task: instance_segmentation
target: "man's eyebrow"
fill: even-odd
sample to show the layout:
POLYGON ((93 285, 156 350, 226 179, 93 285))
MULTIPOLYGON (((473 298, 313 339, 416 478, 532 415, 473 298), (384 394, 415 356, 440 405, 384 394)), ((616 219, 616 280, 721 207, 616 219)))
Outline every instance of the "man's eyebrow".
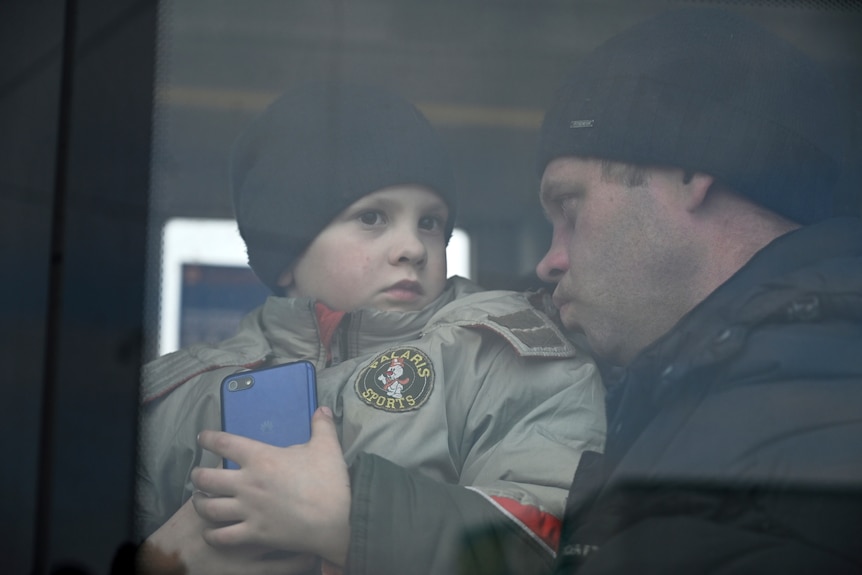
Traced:
POLYGON ((553 220, 550 208, 562 192, 559 180, 544 181, 544 179, 540 187, 540 202, 545 219, 549 222, 553 220))
POLYGON ((539 195, 540 202, 544 206, 551 202, 559 192, 559 183, 556 181, 549 181, 543 180, 540 186, 539 195))

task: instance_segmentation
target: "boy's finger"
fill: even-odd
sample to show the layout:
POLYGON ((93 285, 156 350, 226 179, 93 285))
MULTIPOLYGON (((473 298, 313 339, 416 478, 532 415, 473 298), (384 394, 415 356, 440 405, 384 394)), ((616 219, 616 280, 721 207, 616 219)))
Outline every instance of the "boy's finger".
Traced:
POLYGON ((198 433, 198 442, 201 447, 221 457, 234 461, 241 466, 244 466, 250 454, 254 452, 260 445, 266 445, 251 439, 221 431, 205 430, 198 433))
POLYGON ((245 522, 240 522, 224 526, 220 526, 215 528, 205 528, 202 533, 202 537, 206 543, 214 547, 234 547, 248 543, 249 539, 248 527, 245 522))
POLYGON ((320 407, 314 412, 311 423, 312 431, 311 442, 319 443, 324 442, 335 446, 340 451, 341 448, 331 410, 327 407, 320 407))
POLYGON ((236 498, 231 497, 212 497, 202 492, 195 492, 192 498, 193 505, 198 515, 209 522, 218 523, 236 522, 245 519, 242 508, 236 498))
POLYGON ((196 489, 202 492, 200 495, 203 497, 209 496, 220 497, 232 497, 236 495, 235 482, 235 476, 238 470, 196 467, 189 476, 196 489))

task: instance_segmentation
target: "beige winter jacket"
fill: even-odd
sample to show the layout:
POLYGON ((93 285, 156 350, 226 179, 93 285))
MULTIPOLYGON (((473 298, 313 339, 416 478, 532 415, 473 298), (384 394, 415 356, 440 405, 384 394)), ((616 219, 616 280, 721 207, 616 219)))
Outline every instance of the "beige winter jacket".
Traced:
POLYGON ((199 430, 220 428, 219 384, 225 376, 247 368, 307 359, 316 365, 319 403, 333 409, 346 461, 352 466, 353 492, 351 559, 354 572, 453 573, 464 533, 481 531, 493 522, 504 522, 514 528, 539 572, 552 557, 567 490, 583 450, 602 451, 605 432, 604 391, 595 366, 523 293, 484 291, 464 279, 452 277, 444 293, 423 311, 404 313, 365 309, 347 313, 333 337, 331 366, 319 338, 314 302, 306 299, 272 297, 245 318, 237 335, 219 344, 194 346, 154 360, 144 370, 138 509, 142 535, 148 535, 172 515, 193 492, 188 473, 196 466, 217 466, 220 460, 196 445, 199 430), (394 360, 404 368, 399 398, 387 393, 384 377, 394 360), (403 514, 405 525, 366 524, 391 505, 390 517, 403 514), (376 481, 374 468, 388 475, 376 481))

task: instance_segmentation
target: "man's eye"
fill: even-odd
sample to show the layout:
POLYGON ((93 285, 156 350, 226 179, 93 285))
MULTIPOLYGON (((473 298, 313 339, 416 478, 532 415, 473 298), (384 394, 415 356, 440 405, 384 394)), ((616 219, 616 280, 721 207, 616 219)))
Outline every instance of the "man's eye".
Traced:
POLYGON ((425 216, 420 219, 419 224, 419 228, 425 230, 431 231, 435 230, 442 229, 443 225, 441 218, 434 216, 425 216))
POLYGON ((561 198, 558 204, 559 211, 567 221, 573 222, 576 218, 577 212, 577 202, 576 198, 571 197, 561 198))
POLYGON ((371 226, 373 225, 377 225, 383 222, 383 216, 381 212, 375 211, 369 211, 363 213, 358 216, 358 218, 362 224, 371 226))

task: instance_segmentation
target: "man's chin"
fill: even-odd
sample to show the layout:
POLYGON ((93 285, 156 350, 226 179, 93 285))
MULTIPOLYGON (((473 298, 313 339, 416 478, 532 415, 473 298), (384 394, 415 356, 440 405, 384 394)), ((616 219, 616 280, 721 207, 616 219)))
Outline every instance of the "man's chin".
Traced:
POLYGON ((619 341, 615 342, 606 338, 596 339, 594 333, 592 338, 590 334, 585 332, 585 339, 589 350, 596 360, 602 362, 603 364, 624 367, 630 362, 631 358, 625 355, 624 348, 619 341))
POLYGON ((573 314, 572 305, 573 304, 567 303, 558 308, 559 315, 561 322, 568 331, 580 333, 586 333, 583 327, 573 314))

